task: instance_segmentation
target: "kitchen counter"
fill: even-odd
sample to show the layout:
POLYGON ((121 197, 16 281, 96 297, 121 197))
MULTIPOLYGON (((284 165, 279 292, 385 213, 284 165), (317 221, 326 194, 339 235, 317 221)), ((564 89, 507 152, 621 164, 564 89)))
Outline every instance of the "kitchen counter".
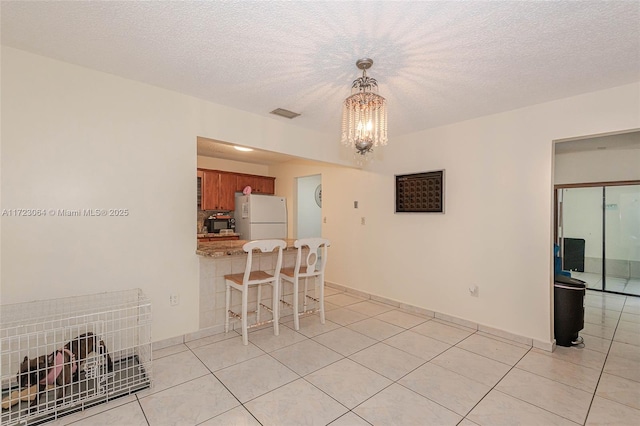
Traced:
MULTIPOLYGON (((229 256, 246 255, 242 247, 248 241, 244 240, 237 240, 235 241, 222 241, 218 242, 214 241, 208 242, 199 242, 197 247, 196 254, 201 256, 219 258, 229 256)), ((295 239, 285 239, 287 246, 284 250, 295 250, 294 245, 295 239)))

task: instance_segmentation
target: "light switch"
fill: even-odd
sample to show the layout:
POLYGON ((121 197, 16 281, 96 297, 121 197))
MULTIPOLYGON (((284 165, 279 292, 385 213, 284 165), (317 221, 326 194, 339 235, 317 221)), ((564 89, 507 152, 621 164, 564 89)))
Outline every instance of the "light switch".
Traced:
POLYGON ((358 201, 354 201, 354 208, 357 209, 358 207, 358 201))

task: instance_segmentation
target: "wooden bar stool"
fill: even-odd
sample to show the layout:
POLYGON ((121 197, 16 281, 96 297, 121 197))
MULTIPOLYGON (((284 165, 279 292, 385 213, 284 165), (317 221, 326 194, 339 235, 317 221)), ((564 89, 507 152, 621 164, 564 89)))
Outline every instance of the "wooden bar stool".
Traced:
MULTIPOLYGON (((294 268, 284 268, 281 272, 281 280, 284 285, 285 282, 293 284, 293 298, 292 302, 294 319, 294 326, 295 330, 299 330, 299 317, 304 314, 319 311, 322 325, 325 323, 324 296, 324 273, 327 260, 327 249, 330 245, 329 239, 319 238, 307 238, 295 240, 294 246, 297 250, 296 262, 294 268), (317 278, 318 281, 317 286, 319 289, 319 293, 316 298, 307 295, 307 288, 308 278, 317 278), (299 313, 299 303, 298 299, 299 285, 299 279, 304 278, 303 307, 303 311, 299 313), (313 310, 307 311, 307 299, 317 302, 317 307, 313 310), (305 247, 308 247, 308 252, 303 260, 302 252, 305 247)), ((280 301, 288 305, 284 300, 280 301)))
POLYGON ((257 293, 257 303, 256 314, 256 323, 250 327, 254 327, 273 321, 274 335, 279 335, 278 310, 280 269, 282 264, 282 251, 287 246, 284 240, 259 240, 248 242, 242 246, 247 255, 245 273, 225 275, 226 289, 226 303, 225 334, 229 329, 229 319, 230 315, 241 319, 243 344, 248 345, 247 319, 248 311, 248 291, 251 286, 258 286, 257 293), (263 253, 271 253, 277 248, 277 258, 273 275, 265 271, 252 271, 253 255, 254 250, 258 250, 263 253), (230 308, 231 300, 231 288, 241 292, 242 302, 241 313, 232 312, 230 308), (272 286, 272 308, 261 304, 261 288, 264 283, 272 286), (260 316, 261 306, 272 313, 272 320, 260 323, 260 316))

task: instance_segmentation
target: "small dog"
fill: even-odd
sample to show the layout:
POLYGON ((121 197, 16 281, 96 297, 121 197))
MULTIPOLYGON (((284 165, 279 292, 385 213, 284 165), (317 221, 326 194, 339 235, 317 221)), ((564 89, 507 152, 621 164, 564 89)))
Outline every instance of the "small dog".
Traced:
POLYGON ((113 372, 113 363, 105 345, 103 341, 98 339, 93 333, 89 332, 81 335, 67 343, 63 348, 55 351, 51 354, 29 359, 26 355, 20 366, 20 371, 16 377, 21 388, 27 388, 38 384, 38 393, 31 403, 31 407, 35 408, 41 393, 46 390, 48 385, 55 385, 57 389, 56 398, 59 402, 64 394, 64 387, 79 379, 79 374, 88 355, 98 349, 99 354, 106 354, 108 372, 113 372))

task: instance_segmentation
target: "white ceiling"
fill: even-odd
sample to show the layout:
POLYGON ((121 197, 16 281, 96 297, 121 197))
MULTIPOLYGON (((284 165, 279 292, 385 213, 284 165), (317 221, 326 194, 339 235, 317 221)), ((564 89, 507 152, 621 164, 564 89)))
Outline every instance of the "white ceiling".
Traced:
POLYGON ((235 145, 207 138, 197 137, 197 155, 202 156, 217 158, 264 165, 271 165, 294 161, 305 161, 300 158, 284 154, 264 150, 254 149, 249 152, 242 152, 235 149, 235 145))
POLYGON ((268 114, 278 106, 303 114, 289 123, 329 133, 338 139, 342 100, 349 94, 351 82, 360 75, 354 63, 360 57, 371 57, 375 62, 368 74, 378 80, 381 94, 389 100, 389 138, 436 126, 640 80, 640 1, 552 1, 434 1, 370 2, 336 1, 291 2, 223 1, 2 1, 0 19, 2 44, 155 85, 279 120, 289 120, 268 114))

